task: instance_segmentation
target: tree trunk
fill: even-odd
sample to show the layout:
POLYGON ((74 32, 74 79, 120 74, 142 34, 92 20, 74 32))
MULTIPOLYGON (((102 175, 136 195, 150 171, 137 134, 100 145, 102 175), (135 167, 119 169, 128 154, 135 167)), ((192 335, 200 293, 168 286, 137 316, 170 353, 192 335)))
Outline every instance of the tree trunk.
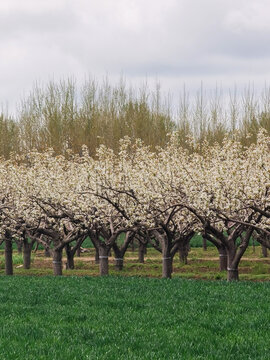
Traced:
POLYGON ((230 281, 238 281, 239 279, 238 266, 235 265, 233 260, 236 254, 236 249, 233 247, 229 248, 227 248, 227 280, 230 281))
POLYGON ((116 258, 115 259, 115 268, 118 270, 122 270, 123 268, 123 260, 124 262, 123 258, 118 257, 116 258))
POLYGON ((189 244, 179 244, 179 259, 181 263, 186 264, 187 264, 187 259, 189 248, 189 244))
POLYGON ((115 266, 116 270, 122 270, 123 268, 123 254, 121 250, 120 250, 116 244, 114 244, 113 247, 113 249, 115 257, 115 266))
POLYGON ((144 245, 144 255, 147 255, 147 245, 144 245))
POLYGON ((36 253, 39 248, 39 243, 37 241, 36 244, 34 251, 36 253))
POLYGON ((99 264, 100 260, 99 262, 99 250, 96 246, 95 251, 95 264, 99 264))
POLYGON ((230 281, 237 281, 239 280, 239 276, 238 269, 236 269, 228 268, 227 271, 227 280, 230 281))
POLYGON ((227 265, 228 261, 226 249, 224 248, 218 248, 219 254, 219 265, 220 271, 227 271, 227 265))
POLYGON ((22 254, 23 245, 22 241, 17 241, 17 246, 18 254, 22 254))
POLYGON ((54 275, 57 276, 61 276, 62 274, 62 249, 58 249, 53 251, 53 265, 54 275))
POLYGON ((78 250, 77 248, 76 253, 77 257, 80 257, 81 255, 81 247, 78 247, 78 250))
POLYGON ((134 252, 135 250, 135 243, 134 238, 131 242, 131 251, 134 252))
POLYGON ((252 238, 252 244, 253 252, 254 254, 256 250, 255 245, 255 240, 256 239, 252 238))
POLYGON ((51 251, 49 247, 45 247, 44 254, 45 257, 51 257, 51 251))
POLYGON ((69 244, 68 243, 65 247, 67 258, 66 269, 74 269, 74 253, 72 252, 69 244))
POLYGON ((30 269, 31 261, 31 257, 32 245, 26 241, 24 241, 23 244, 23 268, 26 269, 30 269))
POLYGON ((162 258, 162 278, 171 278, 172 270, 172 258, 168 256, 162 258))
POLYGON ((144 258, 146 246, 142 243, 139 243, 138 259, 139 263, 144 263, 144 258))
POLYGON ((100 246, 99 249, 99 264, 100 276, 103 276, 108 275, 108 269, 109 271, 108 264, 108 259, 109 249, 103 246, 100 246))
POLYGON ((13 275, 13 269, 12 252, 12 240, 8 238, 6 238, 5 241, 5 274, 8 275, 13 275))
POLYGON ((262 252, 262 256, 266 258, 268 256, 267 247, 266 247, 263 245, 261 245, 262 252))
POLYGON ((207 239, 203 236, 202 240, 203 246, 203 250, 206 251, 207 251, 207 239))

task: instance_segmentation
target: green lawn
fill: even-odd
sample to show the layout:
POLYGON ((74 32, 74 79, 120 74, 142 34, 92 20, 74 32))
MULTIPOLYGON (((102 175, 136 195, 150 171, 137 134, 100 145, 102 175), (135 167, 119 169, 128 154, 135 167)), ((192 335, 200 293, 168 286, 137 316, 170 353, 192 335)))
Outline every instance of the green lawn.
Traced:
POLYGON ((60 360, 113 359, 236 359, 268 359, 270 351, 269 336, 270 331, 269 310, 270 283, 252 283, 246 282, 234 283, 176 279, 168 280, 140 278, 110 277, 101 278, 85 277, 0 277, 0 360, 13 359, 39 360, 43 359, 60 360))

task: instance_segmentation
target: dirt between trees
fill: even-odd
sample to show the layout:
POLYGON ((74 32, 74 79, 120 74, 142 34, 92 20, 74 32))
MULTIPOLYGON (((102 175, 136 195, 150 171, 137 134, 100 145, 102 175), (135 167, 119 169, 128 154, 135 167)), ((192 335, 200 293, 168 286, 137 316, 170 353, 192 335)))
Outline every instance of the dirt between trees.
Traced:
MULTIPOLYGON (((188 258, 188 263, 194 262, 194 261, 198 262, 202 262, 209 261, 217 262, 219 261, 219 257, 215 257, 211 256, 209 257, 205 256, 207 257, 199 257, 191 258, 193 257, 188 258)), ((270 265, 270 258, 250 257, 242 257, 241 262, 243 261, 258 262, 269 263, 270 265)), ((94 262, 96 257, 92 256, 86 256, 84 255, 80 257, 74 257, 75 261, 94 262)), ((37 260, 37 258, 42 258, 42 261, 49 262, 53 261, 51 257, 44 257, 44 253, 40 251, 35 254, 35 263, 37 260)), ((145 256, 145 261, 149 260, 157 262, 162 261, 162 258, 158 256, 145 256)), ((138 262, 138 256, 126 256, 124 259, 125 262, 131 261, 136 262, 138 262)), ((109 263, 114 262, 114 256, 110 256, 109 259, 109 263)), ((177 255, 174 259, 174 263, 179 262, 177 255)), ((63 262, 67 261, 65 256, 63 256, 63 257, 63 262)))
MULTIPOLYGON (((214 256, 199 257, 191 256, 188 260, 188 264, 185 265, 180 263, 178 256, 176 256, 173 263, 173 274, 180 277, 199 279, 207 279, 211 280, 226 279, 226 274, 219 271, 219 258, 214 256)), ((122 271, 116 270, 114 266, 115 261, 113 256, 109 257, 110 273, 126 276, 140 276, 157 278, 161 277, 161 270, 162 260, 160 256, 145 256, 145 263, 141 265, 138 261, 138 257, 129 254, 124 260, 124 267, 122 271)), ((265 281, 270 280, 270 258, 250 257, 244 257, 241 262, 239 270, 246 280, 250 280, 265 281)), ((66 267, 66 257, 63 257, 63 265, 64 275, 85 276, 99 276, 98 267, 99 265, 95 263, 95 257, 82 254, 82 257, 75 257, 75 269, 65 271, 66 267)), ((33 258, 31 268, 27 272, 20 265, 16 267, 22 276, 30 274, 39 276, 46 275, 50 275, 52 270, 52 257, 44 257, 43 251, 38 251, 33 258), (34 271, 31 273, 31 269, 34 271)))

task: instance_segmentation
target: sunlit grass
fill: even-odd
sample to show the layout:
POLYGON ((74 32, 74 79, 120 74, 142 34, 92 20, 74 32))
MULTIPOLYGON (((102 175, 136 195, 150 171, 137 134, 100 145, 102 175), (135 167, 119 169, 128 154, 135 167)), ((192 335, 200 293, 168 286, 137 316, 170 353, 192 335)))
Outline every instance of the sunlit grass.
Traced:
POLYGON ((0 342, 1 360, 26 359, 57 359, 61 360, 88 359, 242 359, 268 359, 270 350, 269 339, 268 299, 270 294, 270 283, 233 283, 183 280, 179 279, 165 280, 131 277, 127 278, 114 276, 102 278, 92 277, 20 277, 0 277, 0 342))

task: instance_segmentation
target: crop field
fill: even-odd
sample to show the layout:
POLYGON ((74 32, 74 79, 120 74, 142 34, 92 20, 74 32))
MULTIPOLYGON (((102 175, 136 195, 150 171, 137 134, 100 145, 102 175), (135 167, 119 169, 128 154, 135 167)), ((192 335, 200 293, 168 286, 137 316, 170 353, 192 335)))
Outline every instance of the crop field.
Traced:
POLYGON ((0 351, 2 360, 15 359, 39 360, 46 359, 126 359, 268 359, 270 350, 269 339, 270 324, 269 319, 269 305, 267 300, 270 295, 270 283, 254 283, 248 282, 234 283, 178 279, 166 280, 132 277, 128 278, 120 277, 21 277, 0 277, 0 351))

